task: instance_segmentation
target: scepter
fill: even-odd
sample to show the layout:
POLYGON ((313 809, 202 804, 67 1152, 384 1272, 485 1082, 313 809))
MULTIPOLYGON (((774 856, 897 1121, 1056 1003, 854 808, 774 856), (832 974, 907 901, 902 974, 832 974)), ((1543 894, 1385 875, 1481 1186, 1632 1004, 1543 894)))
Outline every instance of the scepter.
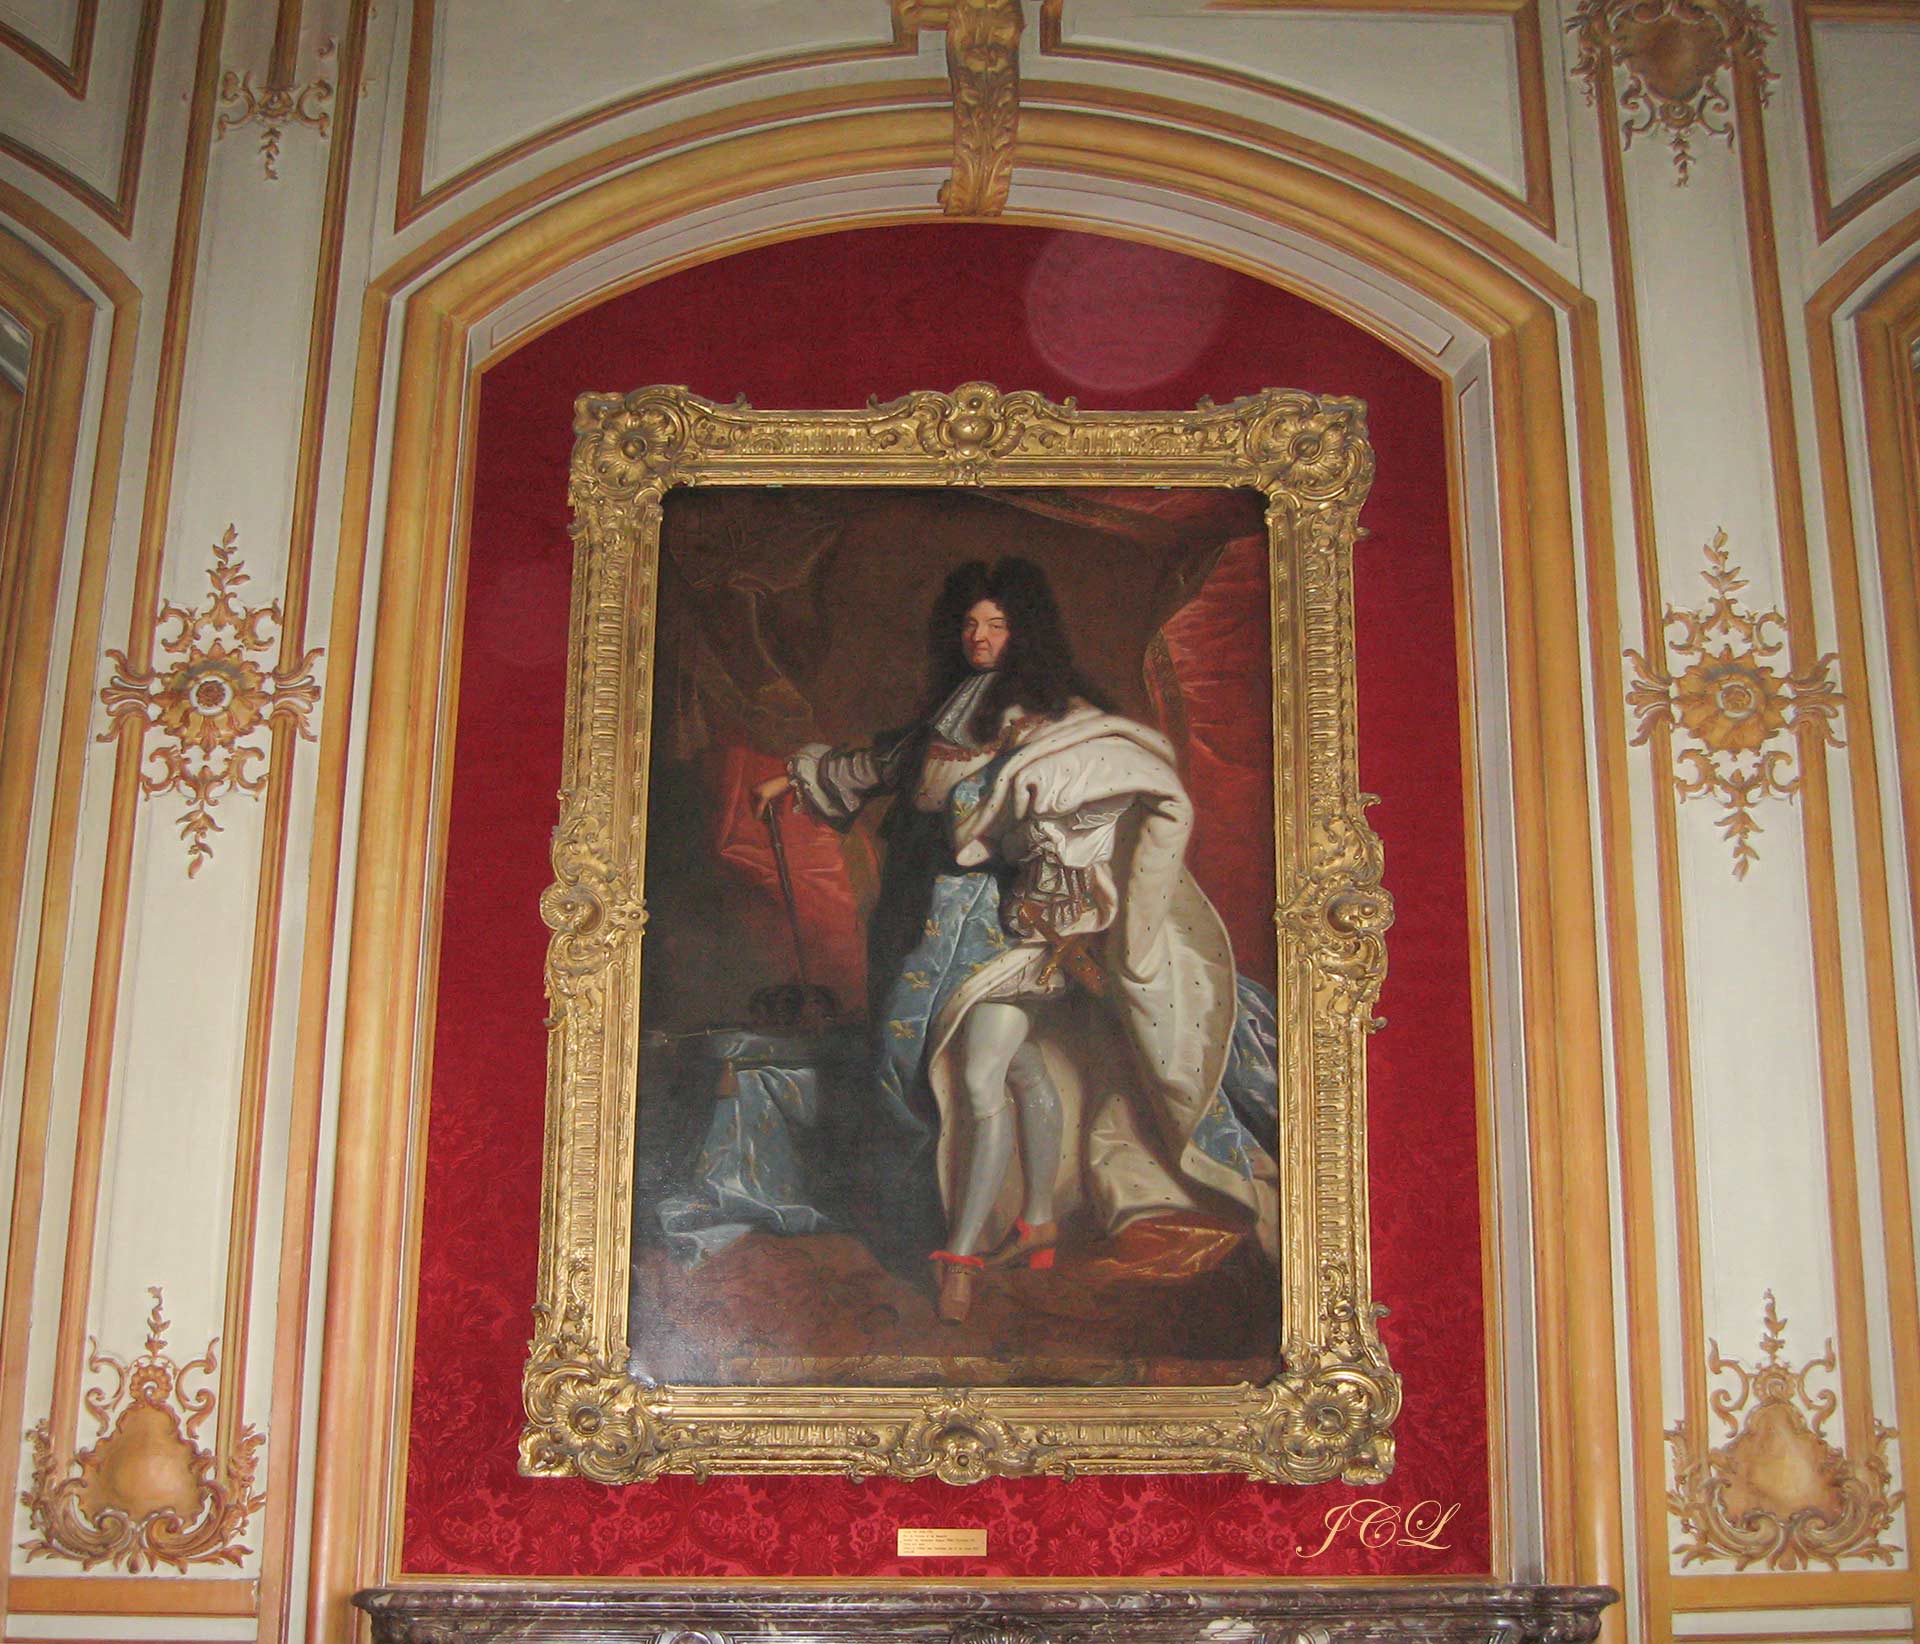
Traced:
POLYGON ((777 799, 766 807, 764 817, 769 833, 773 858, 793 940, 798 980, 803 987, 810 986, 800 921, 778 816, 780 804, 777 799))

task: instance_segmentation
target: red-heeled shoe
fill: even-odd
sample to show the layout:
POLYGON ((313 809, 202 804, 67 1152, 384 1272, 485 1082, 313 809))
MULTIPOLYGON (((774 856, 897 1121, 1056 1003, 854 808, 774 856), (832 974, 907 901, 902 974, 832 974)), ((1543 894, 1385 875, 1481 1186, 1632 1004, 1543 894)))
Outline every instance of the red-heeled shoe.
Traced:
POLYGON ((1058 1228, 1056 1220, 1030 1225, 1022 1218, 1016 1217, 1010 1232, 997 1248, 984 1259, 984 1266, 991 1268, 1009 1267, 1023 1261, 1030 1270, 1046 1270, 1054 1267, 1058 1228))
POLYGON ((936 1307, 937 1316, 944 1322, 954 1324, 963 1323, 971 1313, 976 1275, 984 1266, 983 1258, 973 1255, 962 1255, 938 1249, 931 1254, 938 1292, 936 1307))

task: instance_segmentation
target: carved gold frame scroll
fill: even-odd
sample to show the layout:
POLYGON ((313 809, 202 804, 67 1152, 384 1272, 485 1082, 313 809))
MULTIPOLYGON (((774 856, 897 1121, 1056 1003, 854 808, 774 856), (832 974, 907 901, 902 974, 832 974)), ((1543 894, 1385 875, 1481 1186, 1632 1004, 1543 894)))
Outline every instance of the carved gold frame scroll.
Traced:
POLYGON ((1391 1469, 1400 1386, 1380 1343, 1370 1288, 1364 1050, 1383 973, 1391 904, 1357 784, 1352 549, 1374 466, 1361 402, 1278 390, 1184 413, 1105 413, 971 384, 853 411, 775 412, 716 404, 670 386, 579 399, 570 486, 576 544, 561 816, 542 913, 553 932, 546 971, 551 1010, 539 1297, 526 1379, 522 1471, 619 1483, 675 1472, 831 1472, 971 1482, 998 1475, 1229 1471, 1273 1481, 1374 1483, 1391 1469), (626 1371, 632 1168, 637 1092, 651 686, 662 497, 687 485, 1248 486, 1266 495, 1271 561, 1281 1056, 1281 1373, 1267 1385, 1164 1388, 737 1388, 640 1385, 626 1371))

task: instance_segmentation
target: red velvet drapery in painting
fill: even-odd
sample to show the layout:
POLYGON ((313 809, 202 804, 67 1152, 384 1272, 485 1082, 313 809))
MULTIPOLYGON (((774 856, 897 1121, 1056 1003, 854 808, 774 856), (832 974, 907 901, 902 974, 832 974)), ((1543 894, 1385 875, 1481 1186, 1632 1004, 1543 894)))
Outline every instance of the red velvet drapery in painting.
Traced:
MULTIPOLYGON (((1442 388, 1372 337, 1313 305, 1212 265, 1117 241, 1008 225, 929 224, 835 234, 769 246, 657 281, 557 327, 489 371, 483 383, 445 880, 413 1368, 402 1570, 414 1574, 751 1577, 1395 1575, 1486 1572, 1489 1558, 1488 1443, 1465 841, 1442 388), (1374 1490, 1278 1488, 1213 1476, 1001 1481, 971 1488, 823 1478, 680 1479, 617 1490, 516 1475, 520 1375, 534 1290, 544 1090, 544 931, 537 914, 558 787, 570 558, 565 497, 574 395, 664 381, 769 407, 833 407, 974 379, 1108 408, 1174 408, 1278 385, 1365 398, 1379 465, 1356 567, 1362 786, 1373 794, 1398 916, 1369 1075, 1375 1294, 1392 1309, 1381 1328, 1407 1389, 1395 1475, 1374 1490), (986 1560, 897 1560, 896 1526, 986 1526, 986 1560), (1399 1512, 1350 1521, 1329 1540, 1328 1513, 1366 1498, 1399 1512)), ((1181 678, 1191 779, 1251 805, 1266 781, 1263 672, 1202 598, 1184 604, 1162 629, 1168 662, 1181 678)), ((1227 545, 1211 575, 1217 589, 1265 573, 1256 538, 1227 545)), ((1231 836, 1202 834, 1193 850, 1201 879, 1238 872, 1231 836)))

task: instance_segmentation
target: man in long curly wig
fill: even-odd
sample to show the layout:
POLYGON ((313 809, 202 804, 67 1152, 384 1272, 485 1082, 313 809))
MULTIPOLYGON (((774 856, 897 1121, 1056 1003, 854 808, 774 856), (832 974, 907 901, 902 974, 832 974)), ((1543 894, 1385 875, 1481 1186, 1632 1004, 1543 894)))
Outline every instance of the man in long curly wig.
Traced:
POLYGON ((929 689, 912 724, 856 747, 802 747, 756 795, 763 809, 790 794, 817 818, 845 830, 868 802, 892 794, 882 887, 869 928, 870 993, 876 1002, 875 1094, 903 1145, 869 1180, 891 1197, 891 1229, 928 1251, 940 1318, 963 1321, 986 1274, 1004 1266, 1051 1269, 1063 1219, 1084 1212, 1110 1234, 1143 1217, 1198 1209, 1249 1220, 1268 1259, 1277 1257, 1277 1167, 1232 1121, 1220 1089, 1236 1015, 1235 967, 1224 925, 1183 864, 1194 815, 1164 736, 1119 714, 1078 669, 1045 572, 1025 558, 965 562, 948 576, 928 617, 929 689), (914 1184, 930 1176, 938 1194, 916 1218, 914 1184))

